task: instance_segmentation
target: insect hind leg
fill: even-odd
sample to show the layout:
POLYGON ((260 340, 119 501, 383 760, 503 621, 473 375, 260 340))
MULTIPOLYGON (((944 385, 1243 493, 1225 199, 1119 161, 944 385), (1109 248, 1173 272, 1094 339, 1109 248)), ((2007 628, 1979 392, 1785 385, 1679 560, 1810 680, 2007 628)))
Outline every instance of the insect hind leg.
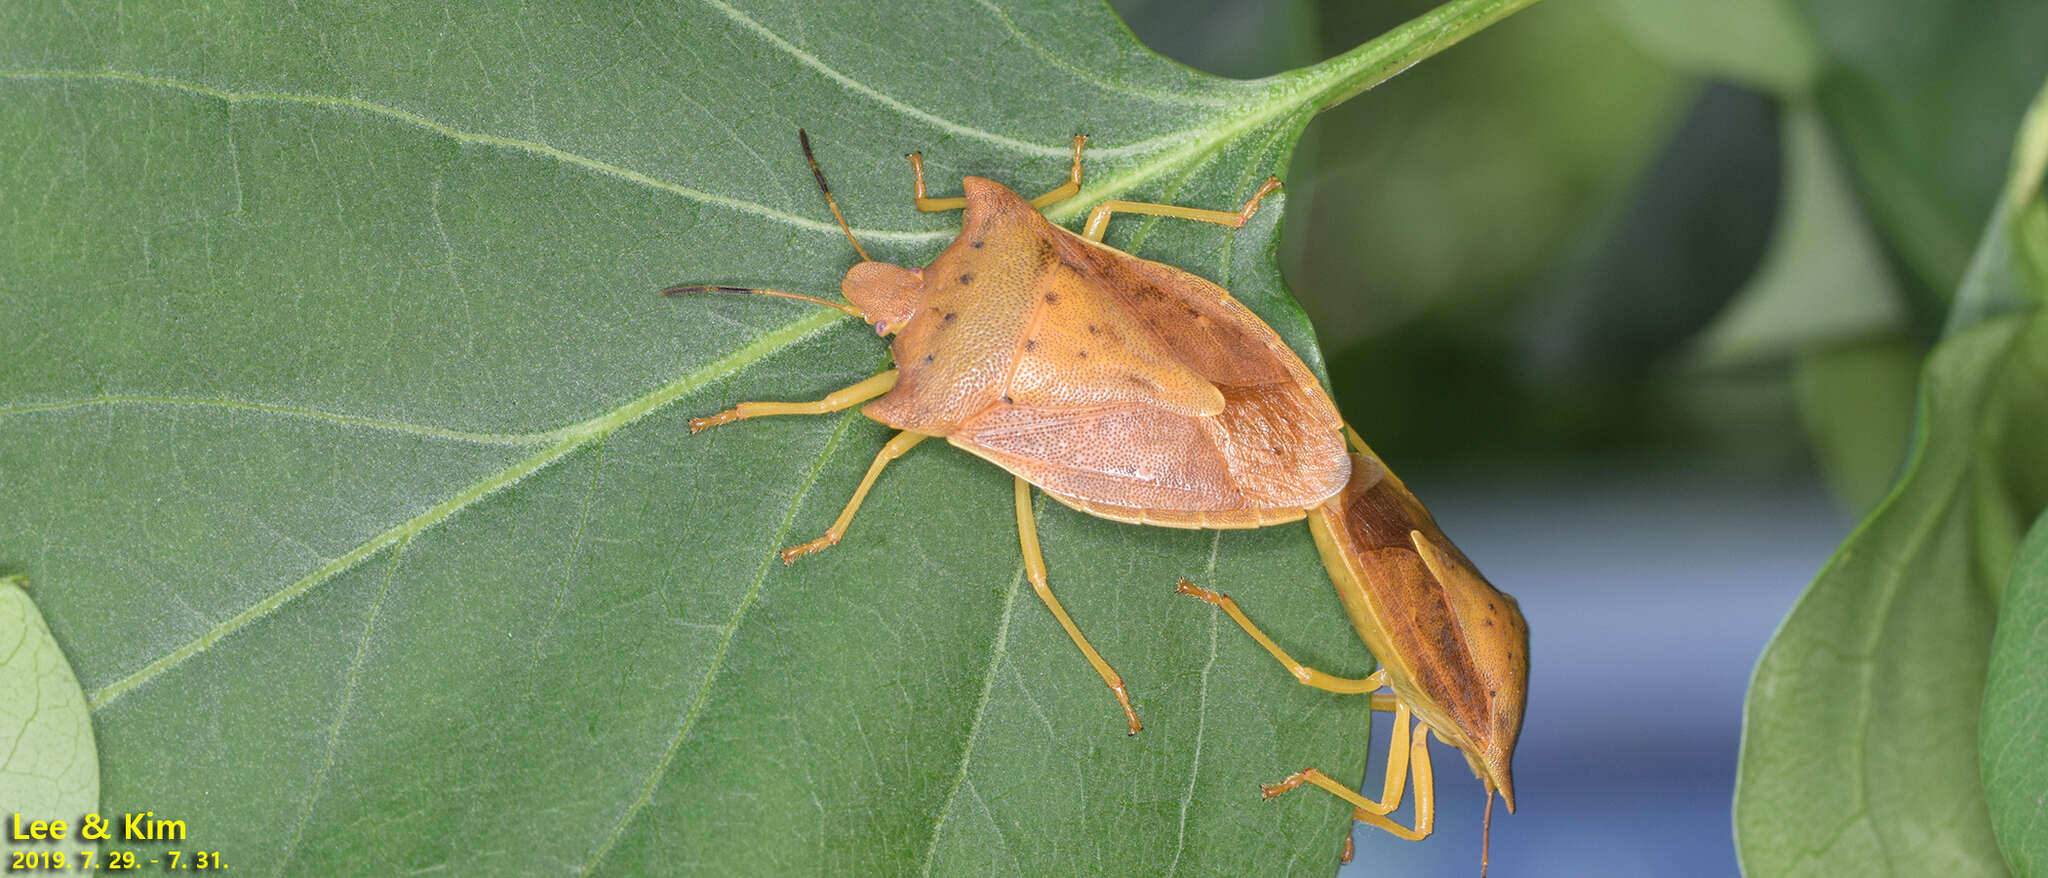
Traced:
POLYGON ((1306 784, 1321 788, 1353 805, 1355 820, 1384 830, 1404 840, 1420 841, 1434 832, 1434 777, 1427 744, 1429 728, 1413 722, 1405 705, 1397 707, 1394 731, 1380 801, 1371 800, 1313 768, 1298 772, 1279 783, 1261 787, 1264 797, 1271 798, 1306 784), (1415 805, 1414 827, 1405 826, 1385 816, 1398 808, 1411 773, 1413 778, 1415 805))

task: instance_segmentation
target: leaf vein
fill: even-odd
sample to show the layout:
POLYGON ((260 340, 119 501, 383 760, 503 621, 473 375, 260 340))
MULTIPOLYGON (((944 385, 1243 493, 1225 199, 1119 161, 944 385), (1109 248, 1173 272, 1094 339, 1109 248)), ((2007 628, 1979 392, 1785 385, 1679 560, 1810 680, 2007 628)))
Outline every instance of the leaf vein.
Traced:
MULTIPOLYGON (((1167 871, 1168 876, 1178 874, 1178 867, 1184 854, 1188 813, 1194 796, 1200 771, 1206 729, 1207 705, 1211 675, 1219 655, 1219 611, 1212 609, 1210 621, 1209 655, 1201 674, 1201 685, 1197 702, 1197 724, 1187 783, 1180 804, 1176 843, 1173 860, 1167 871)), ((1223 530, 1214 532, 1203 578, 1213 584, 1223 530)))
MULTIPOLYGON (((220 100, 232 105, 240 103, 278 103, 363 111, 426 129, 459 142, 522 151, 680 196, 692 201, 757 216, 811 232, 839 236, 837 224, 795 215, 765 205, 688 187, 616 164, 565 150, 542 142, 460 129, 415 112, 359 98, 288 92, 238 92, 183 80, 114 70, 94 71, 60 70, 0 70, 0 78, 27 81, 112 81, 171 89, 220 100)), ((950 237, 941 231, 911 232, 856 227, 855 233, 864 240, 880 240, 901 243, 925 243, 950 237)))
MULTIPOLYGON (((741 624, 757 602, 776 555, 772 550, 764 556, 750 585, 731 613, 696 695, 660 758, 650 772, 639 794, 585 864, 580 874, 591 874, 647 805, 697 721, 723 669, 733 640, 741 624)), ((859 417, 858 412, 847 412, 843 416, 793 497, 773 540, 776 546, 784 545, 806 497, 823 473, 824 467, 849 426, 859 417)))
POLYGON ((953 781, 943 804, 937 813, 920 871, 921 876, 930 876, 942 831, 948 816, 953 810, 962 787, 966 784, 974 752, 992 701, 992 694, 997 675, 1007 654, 1008 632, 1016 603, 1025 577, 1025 570, 1021 557, 998 624, 991 641, 990 655, 974 718, 969 727, 953 781))
MULTIPOLYGON (((1066 147, 1021 140, 951 120, 905 102, 849 76, 802 49, 764 25, 721 0, 702 0, 702 2, 758 36, 778 50, 850 91, 868 98, 892 110, 924 122, 942 131, 1008 148, 1027 155, 1063 157, 1069 153, 1066 147)), ((1130 144, 1120 148, 1125 152, 1139 150, 1140 144, 1130 144)))
POLYGON ((375 628, 376 621, 410 537, 399 542, 393 549, 386 575, 371 605, 358 646, 328 735, 322 764, 315 774, 285 849, 276 859, 277 867, 273 874, 282 874, 294 856, 313 808, 321 793, 325 777, 332 767, 342 728, 350 712, 353 698, 359 686, 360 674, 375 628))
POLYGON ((715 380, 747 366, 845 318, 833 312, 819 312, 766 333, 731 353, 596 417, 564 429, 562 439, 466 487, 433 506, 367 540, 128 675, 90 693, 88 707, 96 711, 238 631, 295 598, 352 567, 384 547, 398 543, 443 522, 470 505, 533 474, 580 447, 642 417, 715 380))
POLYGON ((187 397, 141 394, 102 394, 95 397, 0 405, 0 417, 103 406, 133 405, 210 408, 221 408, 328 421, 333 423, 477 444, 511 446, 529 446, 560 440, 576 429, 576 425, 549 430, 511 433, 469 430, 371 417, 308 407, 220 397, 187 397))

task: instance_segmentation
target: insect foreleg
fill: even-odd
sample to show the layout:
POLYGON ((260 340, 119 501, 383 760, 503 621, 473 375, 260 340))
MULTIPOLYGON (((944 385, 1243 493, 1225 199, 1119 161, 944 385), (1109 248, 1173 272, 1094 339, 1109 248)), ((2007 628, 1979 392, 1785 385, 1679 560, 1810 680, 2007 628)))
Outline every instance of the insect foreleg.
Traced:
POLYGON ((825 534, 806 543, 783 550, 780 555, 785 564, 792 564, 797 558, 836 544, 842 538, 858 508, 886 465, 929 436, 925 434, 903 431, 891 439, 878 453, 849 502, 825 534))
POLYGON ((1237 228, 1242 227, 1256 211, 1261 198, 1281 186, 1277 178, 1270 176, 1239 211, 1235 212, 1150 203, 1113 200, 1100 203, 1091 211, 1081 236, 1098 243, 1102 240, 1110 214, 1118 212, 1137 213, 1207 222, 1237 228))
POLYGON ((1228 595, 1198 587, 1183 578, 1175 590, 1177 594, 1189 595, 1221 608, 1292 674, 1302 684, 1342 694, 1360 694, 1374 691, 1387 685, 1387 675, 1383 668, 1362 679, 1343 678, 1301 665, 1252 622, 1228 595))
MULTIPOLYGON (((1032 207, 1042 209, 1079 193, 1082 177, 1082 156, 1083 146, 1088 138, 1084 135, 1075 135, 1070 173, 1067 181, 1030 200, 1032 207)), ((912 164, 914 177, 913 192, 914 203, 919 211, 933 212, 965 208, 967 201, 964 197, 936 198, 928 196, 923 172, 921 153, 914 152, 905 156, 912 164)))
POLYGON ((777 415, 816 415, 842 410, 882 395, 893 388, 898 378, 898 371, 891 369, 827 395, 822 399, 811 402, 743 402, 732 408, 710 416, 691 419, 689 429, 694 434, 708 428, 750 418, 777 415))
POLYGON ((922 165, 921 152, 911 152, 906 157, 912 165, 914 177, 913 192, 914 204, 919 211, 932 212, 961 209, 967 205, 967 199, 963 197, 941 198, 928 197, 922 165))
POLYGON ((1079 192, 1082 178, 1082 149, 1088 138, 1084 135, 1076 135, 1073 140, 1073 155, 1069 178, 1066 182, 1030 200, 1030 204, 1035 208, 1041 209, 1073 196, 1079 192))
POLYGON ((1028 577, 1035 591, 1112 691, 1127 716, 1130 734, 1136 735, 1142 727, 1131 704, 1127 690, 1121 677, 1102 657, 1081 632, 1049 588, 1046 566, 1040 548, 1032 506, 1029 483, 1019 477, 1015 482, 1015 496, 1021 549, 1028 577))

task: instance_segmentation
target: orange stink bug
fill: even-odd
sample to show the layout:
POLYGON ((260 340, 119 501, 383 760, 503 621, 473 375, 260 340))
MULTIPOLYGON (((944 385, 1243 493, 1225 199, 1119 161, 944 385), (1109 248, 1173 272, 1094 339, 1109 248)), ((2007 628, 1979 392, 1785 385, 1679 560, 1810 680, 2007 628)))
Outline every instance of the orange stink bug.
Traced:
POLYGON ((800 143, 828 206, 861 259, 841 281, 846 304, 786 291, 715 286, 679 286, 664 293, 749 293, 804 300, 860 317, 891 341, 896 367, 812 402, 749 402, 691 422, 692 432, 756 416, 829 413, 864 403, 863 414, 900 431, 883 446, 840 515, 821 537, 781 552, 786 563, 839 542, 885 466, 925 439, 937 435, 1013 474, 1020 547, 1033 588, 1115 695, 1134 735, 1142 728, 1121 677, 1088 641, 1051 592, 1032 513, 1032 485, 1076 510, 1111 520, 1183 528, 1256 528, 1308 519, 1353 623, 1386 666, 1368 678, 1347 681, 1301 667, 1258 631, 1229 598, 1182 583, 1181 590, 1220 605, 1306 683, 1341 693, 1394 689, 1373 704, 1396 712, 1400 731, 1382 802, 1369 801, 1310 769, 1269 790, 1268 796, 1306 781, 1330 789, 1355 804, 1359 819, 1413 839, 1429 834, 1434 799, 1426 743, 1429 731, 1475 756, 1474 769, 1513 804, 1506 762, 1519 726, 1526 672, 1456 664, 1488 660, 1500 652, 1473 632, 1427 626, 1460 621, 1474 582, 1496 598, 1493 619, 1522 639, 1507 652, 1526 661, 1526 633, 1511 600, 1491 590, 1362 441, 1357 455, 1347 454, 1344 424, 1315 376, 1271 328, 1219 286, 1201 277, 1109 247, 1100 241, 1112 213, 1140 213, 1241 227, 1279 182, 1271 177, 1235 212, 1113 200, 1095 206, 1079 234, 1049 222, 1039 210, 1080 192, 1084 136, 1075 136, 1069 180, 1029 201, 990 179, 967 177, 964 198, 927 197, 920 155, 911 153, 915 206, 922 211, 965 210, 959 236, 925 268, 909 268, 872 261, 852 234, 801 131, 800 143), (1470 729, 1466 695, 1447 690, 1469 679, 1497 679, 1513 693, 1491 706, 1507 733, 1470 729), (1388 821, 1411 769, 1416 780, 1417 826, 1411 830, 1388 821), (1431 600, 1454 610, 1433 615, 1413 607, 1431 600), (1473 650, 1432 648, 1470 638, 1473 650), (1420 729, 1404 746, 1411 711, 1420 729))

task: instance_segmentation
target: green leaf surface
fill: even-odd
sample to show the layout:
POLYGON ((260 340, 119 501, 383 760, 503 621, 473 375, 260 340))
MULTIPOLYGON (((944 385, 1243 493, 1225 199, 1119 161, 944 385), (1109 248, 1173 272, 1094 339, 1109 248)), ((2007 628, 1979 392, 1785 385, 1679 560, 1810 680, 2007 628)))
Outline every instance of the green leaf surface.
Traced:
POLYGON ((2041 875, 2048 869, 2048 763, 2044 761, 2043 728, 2048 728, 2048 514, 2036 520, 2011 572, 1992 647, 1981 729, 1983 779, 1994 828, 2014 873, 2024 876, 2041 875))
MULTIPOLYGON (((1994 628, 2003 626, 1998 607, 2023 529, 2048 505, 2048 458, 2038 453, 2048 414, 2048 312, 2023 304, 2042 301, 2041 290, 2016 287, 2030 275, 2012 265, 2034 246, 2003 219, 2032 207, 2006 204, 1987 230, 1959 302, 1974 318, 1956 321, 1923 367, 1913 446, 1900 481, 1822 570, 1763 653, 1749 695, 1735 809, 1738 848, 1747 875, 2006 875, 1978 769, 1978 725, 1994 628), (1996 301, 2007 307, 1973 307, 1970 303, 1996 301)), ((2027 744, 2032 759, 2048 758, 2048 739, 2035 735, 2027 744)), ((2023 137, 2018 174, 2034 164, 2023 137)))
MULTIPOLYGON (((0 561, 29 571, 53 630, 75 662, 99 728, 107 810, 150 810, 188 823, 188 844, 266 874, 1323 873, 1333 868, 1348 809, 1319 793, 1258 802, 1257 786, 1308 764, 1359 780, 1367 705, 1299 687, 1209 606, 1170 594, 1178 574, 1229 590, 1304 660, 1343 673, 1369 668, 1300 526, 1221 534, 1112 525, 1041 500, 1037 514, 1055 590, 1130 685, 1147 730, 1128 739, 1114 702, 1023 581, 1006 477, 933 442, 889 468, 841 546, 785 569, 771 553, 825 529, 887 432, 856 413, 742 423, 692 438, 684 422, 745 399, 813 399, 883 368, 886 347, 856 320, 778 300, 660 300, 653 292, 678 283, 734 283, 830 294, 854 256, 825 211, 793 140, 806 125, 858 236, 878 259, 921 264, 952 238, 958 215, 914 212, 903 153, 923 149, 936 190, 977 173, 1032 191, 1059 181, 1073 132, 1093 135, 1083 196, 1048 211, 1069 223, 1108 196, 1232 208, 1286 161, 1307 119, 1533 0, 1458 0, 1325 64, 1255 82, 1213 79, 1152 55, 1102 6, 1047 2, 920 4, 701 1, 661 7, 219 5, 80 11, 49 1, 0 7, 0 340, 0 461, 11 495, 0 515, 0 561)), ((1138 217, 1113 223, 1110 243, 1218 280, 1257 310, 1318 367, 1312 336, 1273 268, 1277 197, 1244 230, 1138 217)))
POLYGON ((84 696, 67 660, 25 587, 25 576, 0 577, 0 819, 8 820, 7 842, 0 849, 11 865, 15 851, 74 853, 91 844, 77 840, 75 833, 83 815, 98 811, 100 777, 91 719, 84 696), (15 841, 12 822, 17 815, 24 821, 64 821, 72 830, 63 841, 15 841))

